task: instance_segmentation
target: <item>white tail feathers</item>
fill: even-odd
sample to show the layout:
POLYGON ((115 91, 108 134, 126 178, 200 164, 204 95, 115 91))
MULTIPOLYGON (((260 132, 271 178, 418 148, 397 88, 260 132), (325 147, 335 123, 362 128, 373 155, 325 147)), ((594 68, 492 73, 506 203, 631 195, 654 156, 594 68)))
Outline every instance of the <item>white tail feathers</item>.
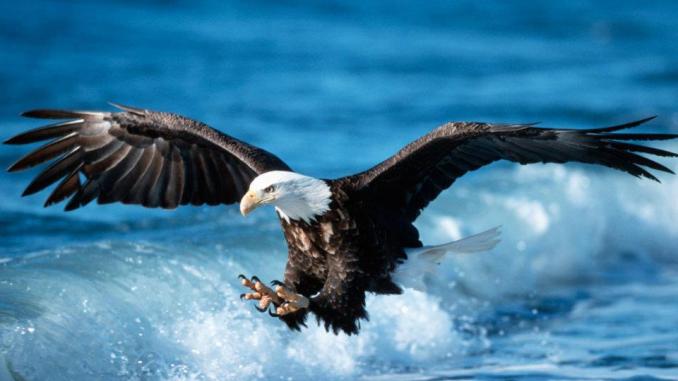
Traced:
POLYGON ((430 256, 431 259, 439 262, 446 253, 455 253, 462 254, 482 252, 490 250, 496 246, 500 241, 500 226, 498 226, 483 232, 463 238, 459 240, 435 246, 425 246, 419 249, 419 255, 430 256))
POLYGON ((402 286, 424 291, 425 287, 423 280, 424 274, 434 274, 437 267, 447 253, 464 254, 488 251, 495 247, 500 241, 501 227, 498 226, 481 233, 466 237, 456 241, 434 246, 425 246, 418 248, 413 248, 405 249, 408 259, 398 267, 392 276, 393 280, 398 284, 402 286))

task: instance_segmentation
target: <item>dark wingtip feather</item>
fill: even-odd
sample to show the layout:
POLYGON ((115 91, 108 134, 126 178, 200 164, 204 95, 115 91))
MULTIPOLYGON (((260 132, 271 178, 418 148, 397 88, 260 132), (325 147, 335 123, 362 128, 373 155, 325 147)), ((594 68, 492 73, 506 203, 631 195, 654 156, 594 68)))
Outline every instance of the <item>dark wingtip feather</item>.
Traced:
POLYGON ((80 178, 78 174, 84 163, 80 163, 70 174, 63 178, 63 179, 46 200, 43 207, 47 207, 53 204, 60 202, 66 198, 73 194, 81 188, 80 178))
POLYGON ((588 129, 585 131, 594 133, 609 132, 636 127, 654 119, 658 116, 656 115, 648 117, 642 119, 621 124, 607 127, 599 128, 588 129))
POLYGON ((7 168, 7 172, 15 172, 23 170, 38 165, 42 163, 42 161, 31 161, 30 156, 36 151, 33 151, 33 153, 30 153, 16 161, 7 168))
POLYGON ((75 144, 76 134, 72 133, 36 149, 27 154, 11 165, 8 169, 9 172, 17 171, 32 167, 48 161, 72 148, 75 144))
POLYGON ((3 141, 3 144, 10 145, 22 144, 19 138, 19 135, 17 135, 3 141))
POLYGON ((669 140, 678 138, 678 134, 651 133, 625 133, 623 134, 613 134, 601 135, 601 138, 613 140, 669 140))
POLYGON ((644 173, 643 172, 643 176, 649 179, 658 182, 656 183, 661 183, 661 181, 656 177, 650 173, 648 172, 644 173))
POLYGON ((25 117, 43 119, 62 119, 77 118, 79 117, 78 113, 71 111, 52 109, 34 109, 22 113, 21 116, 25 117))
POLYGON ((11 145, 28 144, 36 142, 64 136, 78 129, 85 121, 81 118, 77 119, 51 124, 38 128, 29 130, 14 136, 4 141, 3 143, 11 145))
POLYGON ((22 113, 21 116, 25 117, 41 119, 95 119, 103 117, 105 114, 104 112, 94 111, 85 111, 81 110, 75 111, 70 110, 48 109, 34 109, 22 113))
POLYGON ((64 154, 35 177, 23 192, 22 196, 33 194, 49 186, 67 174, 81 162, 81 147, 75 147, 69 152, 64 154))
POLYGON ((648 171, 640 166, 636 163, 630 162, 623 162, 615 163, 612 166, 613 168, 624 171, 638 178, 644 177, 648 179, 660 182, 658 178, 657 178, 648 171))
POLYGON ((663 172, 674 174, 672 170, 661 164, 657 162, 640 155, 627 151, 622 151, 617 154, 622 157, 637 165, 639 165, 663 172))
POLYGON ((611 142, 612 147, 618 149, 645 153, 663 157, 678 157, 678 154, 673 152, 652 147, 622 142, 611 142))
POLYGON ((74 195, 64 207, 64 211, 69 212, 74 210, 80 207, 79 197, 80 191, 74 195))
POLYGON ((72 211, 86 205, 90 201, 94 198, 87 197, 88 187, 91 192, 91 187, 93 183, 90 179, 85 184, 80 186, 78 190, 71 198, 64 208, 64 211, 72 211), (89 198, 89 201, 85 201, 84 198, 89 198))
POLYGON ((45 110, 35 109, 34 110, 30 110, 22 112, 20 115, 20 116, 29 118, 34 117, 38 118, 39 116, 36 115, 42 115, 44 111, 45 110))
POLYGON ((25 188, 21 195, 21 197, 25 197, 33 194, 39 191, 40 190, 35 183, 35 181, 33 181, 25 188))
POLYGON ((14 172, 24 169, 19 166, 18 167, 19 162, 15 162, 6 169, 6 171, 12 173, 10 172, 14 172))

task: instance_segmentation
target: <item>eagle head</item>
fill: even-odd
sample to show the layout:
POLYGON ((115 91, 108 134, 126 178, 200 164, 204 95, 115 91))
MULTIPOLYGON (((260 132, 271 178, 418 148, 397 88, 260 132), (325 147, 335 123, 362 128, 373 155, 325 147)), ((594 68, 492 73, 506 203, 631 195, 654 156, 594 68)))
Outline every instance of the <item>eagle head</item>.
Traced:
POLYGON ((288 171, 270 171, 257 176, 251 183, 248 190, 241 200, 240 205, 240 212, 245 216, 260 205, 273 204, 281 217, 287 220, 301 220, 308 222, 325 213, 329 208, 331 200, 331 190, 326 181, 288 171))

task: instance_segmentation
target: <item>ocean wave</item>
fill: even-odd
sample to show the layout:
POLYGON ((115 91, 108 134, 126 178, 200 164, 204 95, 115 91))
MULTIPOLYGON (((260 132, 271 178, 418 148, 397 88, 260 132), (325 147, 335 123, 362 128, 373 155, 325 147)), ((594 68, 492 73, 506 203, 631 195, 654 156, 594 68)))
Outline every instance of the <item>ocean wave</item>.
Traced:
MULTIPOLYGON (((100 378, 193 379, 292 379, 343 378, 446 367, 472 354, 490 350, 505 337, 519 337, 522 331, 551 323, 538 318, 548 316, 551 322, 575 312, 582 298, 572 291, 583 285, 612 283, 622 270, 625 280, 645 280, 661 271, 662 263, 675 261, 675 248, 678 241, 678 210, 675 200, 678 181, 671 177, 660 185, 609 172, 592 172, 579 167, 536 166, 528 167, 499 167, 462 181, 429 208, 418 223, 424 243, 432 244, 462 237, 496 225, 503 225, 502 241, 492 252, 447 258, 439 268, 439 276, 428 280, 429 293, 407 290, 399 296, 369 296, 370 321, 363 322, 360 336, 333 335, 309 320, 309 327, 300 333, 287 331, 278 321, 258 312, 237 298, 242 291, 236 277, 239 273, 256 274, 265 279, 279 278, 285 263, 285 246, 271 211, 263 211, 245 223, 228 210, 221 219, 204 218, 202 212, 179 214, 180 223, 149 223, 145 235, 111 229, 107 234, 79 243, 77 235, 53 248, 46 248, 5 259, 0 283, 2 339, 7 369, 15 370, 27 379, 73 379, 96 375, 100 378), (564 292, 568 301, 551 304, 563 307, 549 312, 549 296, 564 292)), ((65 230, 62 221, 43 220, 65 230)))

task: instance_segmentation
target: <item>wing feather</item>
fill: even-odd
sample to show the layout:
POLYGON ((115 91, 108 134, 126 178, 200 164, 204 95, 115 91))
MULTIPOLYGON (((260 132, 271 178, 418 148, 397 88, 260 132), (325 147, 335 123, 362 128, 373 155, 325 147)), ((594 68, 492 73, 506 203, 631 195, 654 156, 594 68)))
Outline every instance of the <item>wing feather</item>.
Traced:
POLYGON ((630 143, 625 141, 651 141, 675 139, 677 134, 641 133, 616 133, 616 131, 633 128, 655 118, 651 117, 610 127, 579 130, 539 128, 532 125, 498 125, 482 123, 448 123, 406 146, 393 156, 367 171, 338 180, 351 185, 369 197, 392 210, 397 210, 405 220, 412 222, 426 206, 457 179, 466 173, 499 160, 510 160, 521 164, 577 161, 585 163, 603 165, 640 177, 659 181, 648 169, 673 173, 669 168, 638 153, 667 157, 677 157, 676 153, 652 147, 630 143))
POLYGON ((181 153, 183 162, 184 172, 184 178, 185 178, 183 187, 182 196, 180 202, 181 205, 191 204, 194 192, 197 185, 198 180, 195 173, 195 166, 192 160, 192 156, 190 151, 186 150, 181 153))
POLYGON ((176 208, 179 204, 181 199, 184 185, 184 167, 181 155, 180 154, 178 148, 174 147, 171 152, 169 159, 171 168, 170 174, 170 178, 168 182, 167 190, 163 201, 166 208, 176 208))
POLYGON ((39 109, 26 112, 24 116, 43 119, 68 119, 25 132, 6 140, 4 144, 26 144, 47 141, 44 145, 30 152, 8 168, 9 172, 23 170, 45 163, 51 162, 28 186, 23 195, 32 194, 60 181, 45 203, 46 207, 70 197, 66 210, 73 210, 97 199, 98 203, 121 202, 127 204, 139 204, 149 207, 174 208, 181 204, 227 204, 237 202, 245 192, 251 180, 259 174, 273 170, 291 170, 283 161, 268 152, 215 130, 202 123, 174 114, 158 112, 114 104, 121 112, 100 112, 39 109), (84 185, 80 181, 80 175, 84 175, 84 185))
POLYGON ((160 148, 156 148, 150 165, 139 183, 137 192, 134 188, 132 192, 139 195, 138 198, 140 204, 147 207, 153 207, 157 205, 158 198, 157 193, 157 189, 154 188, 161 175, 163 167, 163 155, 160 148))
POLYGON ((82 156, 80 147, 76 147, 53 163, 40 173, 27 187, 22 195, 23 196, 29 195, 37 192, 47 187, 57 181, 62 177, 66 175, 76 167, 79 165, 82 156))
MULTIPOLYGON (((77 204, 80 206, 84 206, 88 204, 96 198, 100 190, 99 183, 95 180, 89 178, 81 190, 73 197, 77 199, 77 204)), ((76 205, 73 201, 72 207, 76 205)))
POLYGON ((124 160, 133 147, 125 144, 119 141, 114 141, 118 143, 107 146, 111 148, 109 153, 108 151, 106 155, 97 155, 95 160, 90 164, 86 164, 83 169, 84 173, 89 173, 98 178, 106 174, 117 166, 120 162, 124 160))
POLYGON ((76 131, 84 123, 84 119, 76 119, 63 122, 52 124, 17 135, 5 141, 4 144, 28 144, 51 139, 62 137, 76 131))
POLYGON ((192 194, 191 203, 194 205, 200 205, 207 202, 206 197, 208 190, 205 177, 206 177, 205 173, 201 164, 201 156, 199 152, 194 148, 191 152, 192 173, 193 173, 195 178, 193 184, 194 188, 192 194))
POLYGON ((151 146, 144 150, 138 162, 128 175, 124 176, 116 186, 115 192, 120 194, 120 199, 123 204, 141 204, 142 195, 140 189, 141 181, 145 176, 153 162, 156 152, 155 146, 151 146))
POLYGON ((156 207, 159 206, 167 208, 163 203, 169 181, 171 169, 171 149, 170 145, 163 141, 159 146, 160 160, 160 167, 155 181, 149 191, 149 202, 152 202, 148 206, 156 207))
POLYGON ((101 192, 98 201, 101 204, 111 203, 122 200, 121 191, 119 185, 135 167, 143 155, 144 151, 138 148, 128 146, 130 149, 114 168, 103 173, 100 180, 101 184, 101 192))
POLYGON ((81 162, 71 173, 64 178, 61 182, 54 190, 51 194, 46 201, 44 206, 46 207, 52 204, 57 203, 61 201, 75 193, 80 187, 79 171, 82 166, 81 162))
POLYGON ((71 150, 76 144, 77 134, 74 132, 67 135, 45 145, 33 151, 26 155, 9 167, 8 171, 12 172, 32 167, 53 159, 67 151, 71 150))
POLYGON ((218 197, 217 193, 218 189, 218 173, 216 173, 216 169, 212 167, 212 162, 209 158, 209 153, 200 152, 198 155, 198 166, 201 172, 205 187, 205 202, 209 205, 216 205, 218 202, 218 197))
POLYGON ((241 180, 239 173, 233 171, 230 165, 226 159, 222 155, 218 155, 213 158, 220 169, 220 176, 221 180, 232 179, 232 181, 223 181, 224 185, 222 186, 226 193, 228 198, 236 198, 241 191, 239 189, 241 180))
POLYGON ((618 142, 613 141, 609 143, 612 148, 619 150, 624 150, 645 153, 658 156, 667 157, 678 157, 676 154, 669 151, 659 149, 651 147, 628 143, 618 142))

